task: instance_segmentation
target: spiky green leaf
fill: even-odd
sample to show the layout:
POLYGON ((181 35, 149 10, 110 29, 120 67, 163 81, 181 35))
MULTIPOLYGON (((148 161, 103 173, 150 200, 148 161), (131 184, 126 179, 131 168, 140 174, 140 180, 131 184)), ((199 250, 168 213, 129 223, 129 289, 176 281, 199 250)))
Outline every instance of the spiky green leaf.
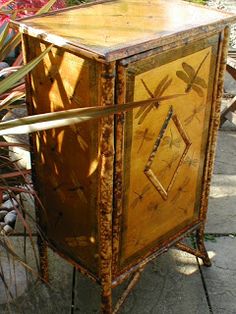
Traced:
POLYGON ((50 0, 49 2, 45 4, 42 8, 37 11, 36 15, 43 14, 43 13, 47 13, 57 0, 50 0))
POLYGON ((21 79, 33 69, 43 58, 50 50, 51 50, 52 46, 51 44, 48 48, 37 57, 24 66, 16 72, 10 75, 6 78, 4 80, 0 81, 0 94, 1 94, 13 87, 15 83, 19 81, 21 79))
POLYGON ((146 107, 156 101, 160 102, 163 101, 178 98, 176 97, 181 97, 186 94, 174 94, 176 95, 165 96, 157 98, 139 101, 123 104, 109 106, 103 107, 94 107, 74 109, 64 111, 42 114, 22 118, 0 123, 0 135, 15 134, 21 134, 30 133, 38 131, 61 127, 83 122, 95 119, 101 118, 121 112, 131 110, 141 106, 146 107))

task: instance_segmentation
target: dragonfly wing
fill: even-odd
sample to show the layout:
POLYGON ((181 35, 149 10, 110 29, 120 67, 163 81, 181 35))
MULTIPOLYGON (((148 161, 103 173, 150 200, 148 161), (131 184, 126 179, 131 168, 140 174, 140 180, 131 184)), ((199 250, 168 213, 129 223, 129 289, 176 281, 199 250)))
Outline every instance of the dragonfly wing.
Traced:
POLYGON ((144 111, 140 117, 139 121, 138 122, 139 125, 143 122, 146 117, 151 110, 152 109, 152 105, 149 105, 149 107, 147 107, 145 111, 144 111))
POLYGON ((181 139, 182 138, 177 138, 173 141, 173 145, 178 148, 180 147, 181 139))
POLYGON ((202 111, 205 107, 205 105, 203 102, 201 105, 196 108, 196 113, 198 113, 202 111))
POLYGON ((139 198, 137 197, 132 201, 131 206, 131 208, 133 208, 137 206, 139 198))
POLYGON ((147 108, 147 107, 152 105, 149 104, 147 105, 145 105, 141 106, 141 107, 138 111, 135 116, 135 119, 139 118, 142 114, 147 108))
POLYGON ((159 96, 160 92, 165 84, 168 80, 169 76, 167 74, 160 82, 157 86, 154 92, 154 96, 157 97, 159 96))
POLYGON ((194 83, 202 87, 203 88, 207 88, 207 85, 204 79, 198 76, 194 79, 194 83))
POLYGON ((194 84, 193 83, 192 88, 200 97, 204 97, 204 93, 201 88, 194 84))
POLYGON ((88 145, 81 135, 78 134, 77 137, 79 144, 82 150, 85 151, 88 147, 88 145))
POLYGON ((150 190, 150 186, 148 185, 147 185, 143 188, 142 192, 142 196, 143 195, 150 190))
POLYGON ((162 141, 162 145, 165 146, 165 145, 169 145, 171 141, 171 137, 169 136, 165 136, 162 141))
POLYGON ((145 89, 151 98, 154 98, 154 95, 150 90, 143 79, 141 79, 141 81, 145 89))
POLYGON ((162 91, 160 91, 158 96, 162 96, 163 94, 168 88, 171 84, 173 80, 171 79, 169 79, 163 86, 161 90, 162 91))
POLYGON ((178 77, 187 84, 191 83, 190 82, 190 81, 189 77, 186 75, 187 74, 182 71, 177 71, 176 73, 177 77, 178 77))
POLYGON ((189 77, 191 81, 195 75, 196 72, 195 71, 193 67, 187 63, 185 61, 184 63, 183 61, 182 66, 184 70, 187 74, 189 77))
POLYGON ((193 119, 194 118, 194 114, 191 115, 187 118, 184 120, 185 124, 186 125, 190 123, 193 119))

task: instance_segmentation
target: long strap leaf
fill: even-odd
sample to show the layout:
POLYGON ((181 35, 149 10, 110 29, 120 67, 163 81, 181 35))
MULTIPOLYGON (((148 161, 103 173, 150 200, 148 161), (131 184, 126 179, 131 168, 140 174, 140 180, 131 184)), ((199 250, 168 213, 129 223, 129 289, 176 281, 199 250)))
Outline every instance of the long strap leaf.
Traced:
POLYGON ((13 87, 15 83, 19 81, 21 79, 35 67, 52 48, 52 45, 50 45, 46 50, 37 57, 31 61, 27 64, 22 67, 21 69, 14 73, 9 76, 0 82, 0 94, 1 94, 13 87))
POLYGON ((11 51, 12 51, 18 46, 21 41, 21 37, 19 33, 17 34, 9 41, 7 43, 2 49, 0 52, 0 60, 4 60, 8 55, 11 51))
POLYGON ((41 114, 33 116, 30 116, 0 123, 0 135, 15 134, 21 134, 30 133, 38 131, 61 127, 66 126, 73 124, 80 123, 94 119, 100 118, 119 113, 120 112, 131 110, 138 107, 147 105, 156 101, 160 102, 166 100, 168 100, 183 96, 184 94, 176 94, 174 95, 166 96, 139 101, 118 105, 114 105, 103 107, 91 107, 75 109, 50 113, 41 114))
POLYGON ((10 0, 0 5, 0 10, 1 10, 6 6, 7 6, 13 2, 15 0, 10 0))
POLYGON ((42 7, 42 8, 37 11, 36 15, 43 14, 43 13, 47 13, 52 6, 53 6, 56 1, 57 0, 51 0, 46 4, 42 7))
POLYGON ((7 37, 9 30, 9 23, 7 23, 4 28, 0 34, 0 47, 3 47, 5 41, 7 37))

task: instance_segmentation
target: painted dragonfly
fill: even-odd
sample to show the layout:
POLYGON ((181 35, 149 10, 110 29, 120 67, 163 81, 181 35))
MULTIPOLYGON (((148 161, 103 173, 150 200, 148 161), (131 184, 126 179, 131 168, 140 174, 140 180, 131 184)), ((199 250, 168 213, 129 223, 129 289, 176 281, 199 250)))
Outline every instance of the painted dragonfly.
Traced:
MULTIPOLYGON (((144 80, 142 78, 141 81, 142 83, 149 96, 152 98, 156 98, 161 97, 171 84, 172 83, 172 79, 170 79, 168 75, 166 76, 165 76, 157 86, 153 93, 151 91, 148 87, 144 80)), ((158 101, 154 101, 154 102, 145 106, 143 106, 140 108, 135 116, 135 119, 139 119, 137 124, 141 124, 145 119, 152 109, 157 109, 159 106, 160 105, 158 101)))
POLYGON ((199 123, 200 121, 199 117, 198 119, 198 114, 205 108, 205 104, 203 103, 198 106, 195 106, 193 110, 191 115, 184 120, 185 125, 187 125, 192 122, 192 120, 195 118, 199 123))
POLYGON ((162 178, 165 174, 167 170, 171 170, 173 165, 179 158, 180 157, 178 153, 177 153, 173 155, 170 160, 160 160, 165 163, 165 165, 161 171, 160 170, 160 175, 162 178))
POLYGON ((180 148, 181 140, 181 138, 174 138, 173 132, 172 131, 170 127, 170 136, 164 136, 164 137, 161 144, 163 146, 167 146, 172 149, 173 147, 180 148))
POLYGON ((190 157, 188 155, 184 161, 184 164, 188 165, 190 167, 196 167, 198 163, 198 159, 194 158, 192 157, 194 156, 190 157))
POLYGON ((131 204, 131 208, 135 208, 138 204, 140 202, 144 199, 144 195, 150 190, 150 185, 145 185, 142 190, 141 193, 139 193, 135 191, 134 190, 134 194, 136 194, 136 196, 131 204))
POLYGON ((141 140, 140 144, 138 148, 137 153, 142 149, 143 145, 146 142, 144 141, 149 141, 153 140, 154 135, 155 135, 154 133, 150 133, 148 128, 144 129, 146 130, 137 130, 135 133, 135 137, 137 140, 141 140))
POLYGON ((81 131, 80 128, 76 125, 71 125, 70 127, 77 137, 78 142, 80 146, 83 151, 86 151, 88 147, 88 145, 81 135, 81 133, 80 135, 81 131))
POLYGON ((190 178, 188 177, 186 177, 183 182, 182 184, 177 190, 174 196, 171 201, 172 203, 176 203, 177 200, 181 197, 182 193, 186 193, 189 191, 187 190, 186 189, 186 188, 190 181, 190 178))
POLYGON ((196 92, 200 97, 204 97, 204 94, 203 89, 207 89, 207 85, 204 79, 198 75, 199 72, 209 54, 209 52, 208 52, 203 59, 196 70, 190 65, 188 63, 184 62, 182 64, 183 71, 177 71, 176 73, 177 77, 178 77, 187 84, 185 91, 187 93, 188 93, 192 90, 196 92))

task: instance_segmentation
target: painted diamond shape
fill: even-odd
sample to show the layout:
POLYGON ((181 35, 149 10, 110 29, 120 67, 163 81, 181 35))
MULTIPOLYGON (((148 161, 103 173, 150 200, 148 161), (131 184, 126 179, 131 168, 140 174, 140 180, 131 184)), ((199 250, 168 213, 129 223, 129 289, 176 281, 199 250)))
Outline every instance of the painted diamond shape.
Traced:
POLYGON ((184 161, 186 155, 191 145, 191 142, 182 125, 176 114, 174 114, 172 105, 169 110, 160 132, 156 140, 152 150, 145 167, 144 172, 164 200, 167 200, 169 192, 174 182, 180 168, 184 161), (163 164, 164 169, 159 170, 159 173, 158 173, 156 165, 160 165, 163 164), (166 159, 161 159, 160 156, 169 157, 166 159), (166 170, 164 177, 160 173, 166 170), (176 130, 175 131, 175 135, 174 133, 172 129, 176 130))

